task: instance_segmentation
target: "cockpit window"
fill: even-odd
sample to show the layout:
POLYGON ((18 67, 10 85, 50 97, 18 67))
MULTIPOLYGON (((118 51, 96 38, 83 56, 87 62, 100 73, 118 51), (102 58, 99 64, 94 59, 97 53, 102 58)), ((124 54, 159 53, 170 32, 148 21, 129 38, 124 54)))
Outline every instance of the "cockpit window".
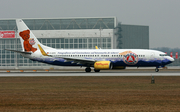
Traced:
POLYGON ((160 54, 160 56, 169 56, 166 54, 160 54))

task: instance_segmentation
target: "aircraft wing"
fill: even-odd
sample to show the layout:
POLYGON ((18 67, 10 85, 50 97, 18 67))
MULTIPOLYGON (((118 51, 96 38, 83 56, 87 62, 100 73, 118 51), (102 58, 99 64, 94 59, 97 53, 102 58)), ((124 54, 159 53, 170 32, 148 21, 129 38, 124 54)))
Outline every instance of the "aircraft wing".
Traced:
POLYGON ((86 59, 71 57, 66 57, 56 56, 58 57, 51 55, 47 54, 42 47, 38 44, 38 46, 40 50, 42 55, 47 56, 58 58, 62 58, 66 60, 65 62, 68 62, 80 64, 90 66, 94 66, 94 64, 97 60, 90 59, 86 59))
MULTIPOLYGON (((94 63, 98 60, 88 59, 77 58, 67 57, 55 57, 58 58, 62 58, 66 60, 65 62, 69 62, 74 63, 86 65, 94 66, 94 63)), ((51 55, 50 54, 50 56, 51 56, 51 55)))
MULTIPOLYGON (((87 59, 77 58, 67 57, 63 57, 59 56, 55 58, 62 58, 66 60, 65 62, 70 62, 80 64, 91 66, 94 66, 94 64, 96 61, 97 60, 87 59)), ((46 56, 55 57, 52 55, 48 55, 38 43, 38 46, 42 54, 42 55, 46 56)))

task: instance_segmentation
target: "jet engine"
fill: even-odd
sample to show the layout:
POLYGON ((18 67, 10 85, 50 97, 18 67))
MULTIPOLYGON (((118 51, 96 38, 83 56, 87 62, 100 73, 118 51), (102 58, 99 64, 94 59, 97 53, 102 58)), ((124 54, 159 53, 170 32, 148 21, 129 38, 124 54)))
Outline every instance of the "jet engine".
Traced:
POLYGON ((107 69, 112 69, 113 67, 111 62, 109 61, 98 61, 94 63, 94 69, 98 70, 107 69))

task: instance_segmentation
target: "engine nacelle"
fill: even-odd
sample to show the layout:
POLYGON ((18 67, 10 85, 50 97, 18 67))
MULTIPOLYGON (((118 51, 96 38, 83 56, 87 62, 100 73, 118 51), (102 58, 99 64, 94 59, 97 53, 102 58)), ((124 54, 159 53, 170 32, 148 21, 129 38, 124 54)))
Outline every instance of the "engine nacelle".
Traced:
POLYGON ((98 61, 94 63, 94 69, 98 70, 107 69, 112 69, 112 67, 113 67, 111 62, 109 61, 98 61))

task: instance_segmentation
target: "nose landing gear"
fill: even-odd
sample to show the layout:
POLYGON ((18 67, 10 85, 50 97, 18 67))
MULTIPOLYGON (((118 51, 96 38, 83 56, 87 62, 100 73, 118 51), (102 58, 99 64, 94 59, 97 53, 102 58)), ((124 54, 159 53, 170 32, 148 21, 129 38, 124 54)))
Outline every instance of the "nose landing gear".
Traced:
POLYGON ((159 72, 159 70, 156 66, 155 72, 159 72))

